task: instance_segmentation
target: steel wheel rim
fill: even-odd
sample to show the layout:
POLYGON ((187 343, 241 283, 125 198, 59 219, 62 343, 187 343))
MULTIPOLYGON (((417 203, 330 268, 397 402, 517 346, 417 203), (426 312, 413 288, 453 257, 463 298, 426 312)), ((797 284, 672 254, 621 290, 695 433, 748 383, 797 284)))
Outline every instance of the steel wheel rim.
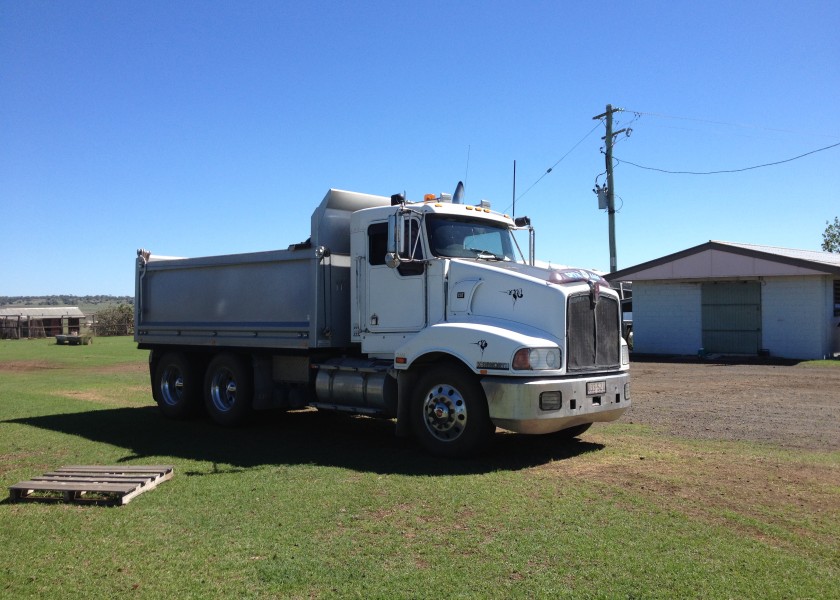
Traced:
POLYGON ((429 433, 439 441, 450 442, 457 440, 464 432, 467 422, 467 412, 466 403, 459 390, 447 384, 437 384, 426 393, 422 407, 424 423, 429 433))
POLYGON ((215 408, 221 412, 226 412, 231 410, 236 402, 236 393, 237 389, 236 382, 231 371, 224 369, 219 369, 214 374, 211 382, 210 391, 211 399, 215 408))
POLYGON ((183 375, 180 369, 170 366, 165 369, 161 382, 161 395, 164 403, 170 406, 175 406, 181 403, 183 399, 184 389, 184 382, 183 375))

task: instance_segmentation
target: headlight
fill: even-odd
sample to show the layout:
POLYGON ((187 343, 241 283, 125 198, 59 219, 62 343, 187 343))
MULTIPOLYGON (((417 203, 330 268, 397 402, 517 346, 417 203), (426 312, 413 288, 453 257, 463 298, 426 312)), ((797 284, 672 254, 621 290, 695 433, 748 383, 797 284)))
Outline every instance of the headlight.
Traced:
POLYGON ((561 368, 562 360, 562 352, 558 347, 552 348, 524 348, 517 351, 514 356, 512 366, 514 370, 556 370, 561 368))

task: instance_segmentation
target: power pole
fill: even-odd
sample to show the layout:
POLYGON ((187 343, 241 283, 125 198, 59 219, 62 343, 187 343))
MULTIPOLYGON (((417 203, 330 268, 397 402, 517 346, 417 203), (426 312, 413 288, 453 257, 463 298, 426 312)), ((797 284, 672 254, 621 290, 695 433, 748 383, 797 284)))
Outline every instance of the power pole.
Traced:
POLYGON ((622 129, 616 132, 612 132, 612 116, 614 112, 620 112, 624 109, 618 108, 613 109, 610 104, 606 104, 606 113, 593 117, 594 121, 602 118, 606 118, 606 134, 604 138, 605 142, 605 157, 607 178, 606 189, 607 207, 609 222, 609 234, 610 268, 611 273, 617 271, 617 262, 615 232, 615 211, 612 150, 615 136, 628 131, 627 129, 622 129))

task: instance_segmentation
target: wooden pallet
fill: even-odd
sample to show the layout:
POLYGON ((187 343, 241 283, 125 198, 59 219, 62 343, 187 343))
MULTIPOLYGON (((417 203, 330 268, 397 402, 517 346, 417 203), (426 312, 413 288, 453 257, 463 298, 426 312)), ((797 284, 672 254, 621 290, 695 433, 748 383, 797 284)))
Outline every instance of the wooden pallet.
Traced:
POLYGON ((173 477, 174 467, 170 465, 156 465, 154 466, 65 466, 28 481, 20 482, 10 487, 10 500, 17 501, 66 502, 112 505, 124 505, 138 495, 173 477))

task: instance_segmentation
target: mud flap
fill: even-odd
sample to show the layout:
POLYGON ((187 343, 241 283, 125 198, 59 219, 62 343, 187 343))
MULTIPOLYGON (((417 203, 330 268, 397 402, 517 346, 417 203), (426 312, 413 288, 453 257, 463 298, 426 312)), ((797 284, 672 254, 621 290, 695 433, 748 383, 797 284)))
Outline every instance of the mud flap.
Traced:
POLYGON ((397 371, 397 417, 395 433, 397 437, 409 437, 411 434, 410 417, 409 412, 414 384, 417 378, 412 371, 397 371))

